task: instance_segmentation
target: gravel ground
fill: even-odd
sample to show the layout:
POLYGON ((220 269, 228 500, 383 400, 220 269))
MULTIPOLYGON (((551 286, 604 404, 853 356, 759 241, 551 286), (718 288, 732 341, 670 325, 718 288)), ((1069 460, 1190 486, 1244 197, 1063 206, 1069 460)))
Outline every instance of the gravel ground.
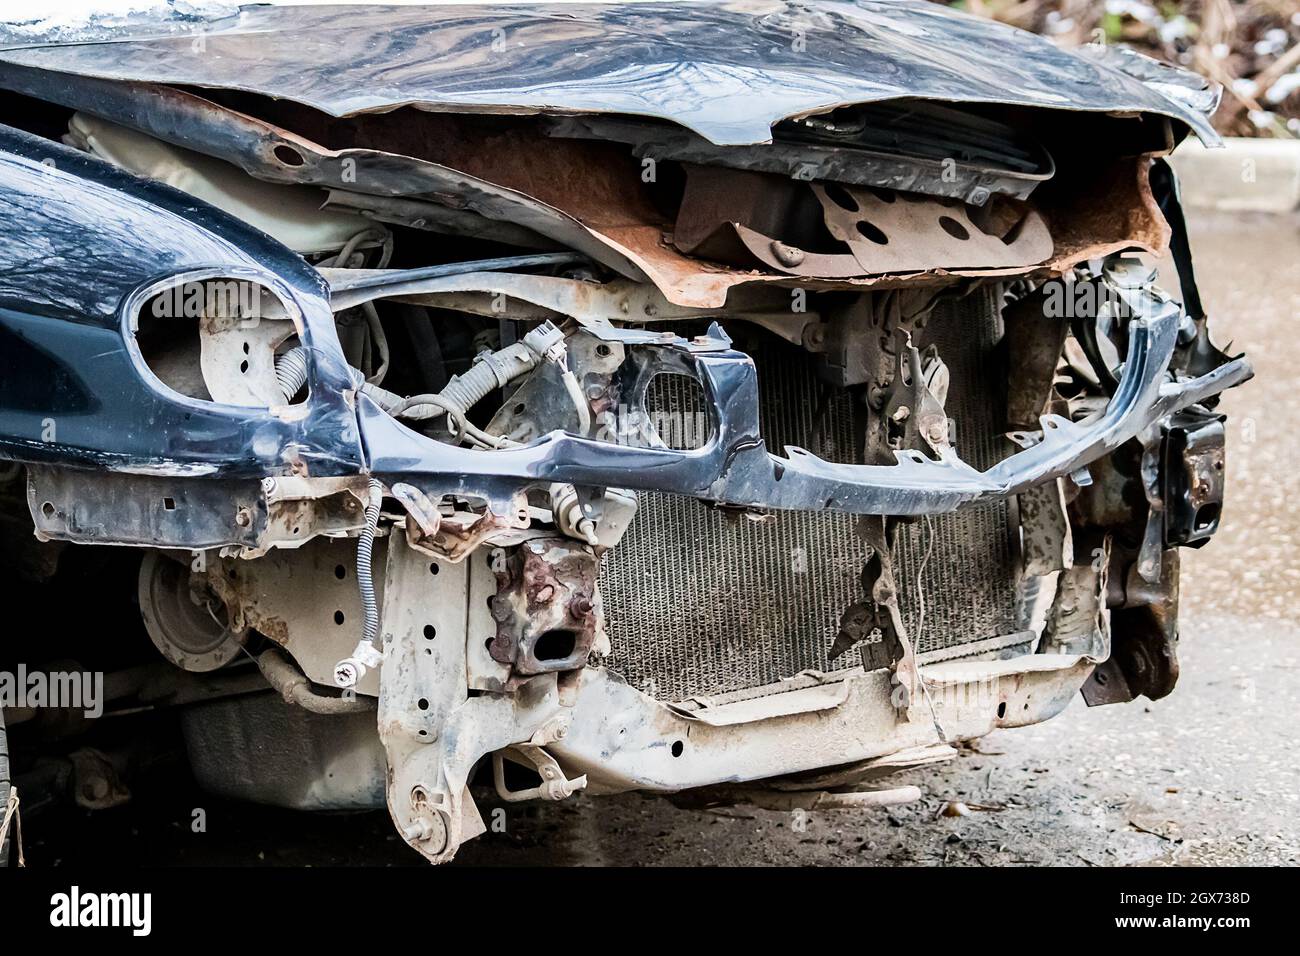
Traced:
MULTIPOLYGON (((1257 380, 1227 396, 1223 406, 1230 416, 1228 500, 1223 531, 1206 549, 1185 553, 1181 685, 1167 700, 1089 709, 1078 699, 1061 716, 1038 727, 994 733, 944 768, 896 777, 925 789, 922 802, 890 810, 842 811, 796 815, 736 808, 715 812, 678 810, 665 800, 635 795, 508 808, 505 830, 466 844, 454 865, 567 864, 736 864, 1099 865, 1296 864, 1300 855, 1300 773, 1291 738, 1300 708, 1300 630, 1292 620, 1300 563, 1295 560, 1300 470, 1293 464, 1289 414, 1298 407, 1291 385, 1300 350, 1300 219, 1214 216, 1195 217, 1193 227, 1202 289, 1220 338, 1249 351, 1258 371, 1257 380), (964 817, 941 813, 953 801, 970 809, 964 817)), ((37 865, 104 855, 146 863, 419 864, 381 813, 309 816, 232 804, 170 787, 140 791, 134 804, 93 817, 76 814, 30 828, 29 856, 37 865), (194 835, 188 823, 196 805, 207 810, 208 832, 194 835)))

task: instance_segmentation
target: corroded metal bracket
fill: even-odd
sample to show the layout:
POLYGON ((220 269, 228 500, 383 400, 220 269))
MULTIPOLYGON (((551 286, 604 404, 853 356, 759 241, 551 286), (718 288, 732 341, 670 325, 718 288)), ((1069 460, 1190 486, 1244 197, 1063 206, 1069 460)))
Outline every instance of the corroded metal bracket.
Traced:
POLYGON ((406 841, 433 863, 449 860, 461 843, 483 832, 483 824, 466 786, 475 763, 487 754, 520 744, 539 748, 564 737, 569 725, 569 693, 556 673, 542 675, 520 686, 515 694, 485 692, 469 696, 464 616, 469 593, 469 571, 467 563, 435 562, 439 572, 433 575, 429 557, 411 548, 402 536, 390 538, 383 608, 384 660, 380 674, 379 731, 389 762, 387 801, 393 821, 406 841))

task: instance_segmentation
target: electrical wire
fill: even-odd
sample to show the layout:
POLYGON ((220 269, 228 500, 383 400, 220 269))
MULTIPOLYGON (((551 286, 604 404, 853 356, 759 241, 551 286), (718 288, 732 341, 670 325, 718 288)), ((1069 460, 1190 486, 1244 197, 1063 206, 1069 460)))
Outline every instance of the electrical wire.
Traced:
POLYGON ((365 512, 365 525, 358 539, 356 562, 356 571, 363 612, 363 631, 362 642, 378 649, 376 642, 379 632, 379 616, 372 567, 373 548, 383 496, 383 487, 377 479, 371 478, 368 483, 369 497, 365 512))

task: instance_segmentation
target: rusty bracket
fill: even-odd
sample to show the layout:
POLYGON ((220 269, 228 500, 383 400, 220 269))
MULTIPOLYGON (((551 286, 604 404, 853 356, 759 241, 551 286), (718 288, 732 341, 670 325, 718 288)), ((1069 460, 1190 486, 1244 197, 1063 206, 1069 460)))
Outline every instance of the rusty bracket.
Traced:
POLYGON ((493 775, 496 792, 504 802, 523 802, 535 799, 545 799, 555 801, 566 799, 587 786, 587 776, 581 775, 572 779, 567 778, 557 761, 543 747, 528 745, 518 745, 493 754, 493 775), (508 756, 518 763, 531 767, 538 773, 542 781, 539 786, 517 791, 508 790, 504 776, 504 760, 508 756))
POLYGON ((931 271, 935 269, 1029 267, 1050 258, 1054 246, 1046 222, 1038 212, 1022 206, 1012 226, 989 232, 990 225, 974 222, 970 207, 958 201, 936 199, 915 194, 849 186, 813 184, 812 189, 823 208, 826 227, 833 237, 846 243, 863 274, 884 274, 931 271))
POLYGON ((929 452, 938 457, 951 450, 949 422, 944 407, 948 385, 948 370, 932 344, 922 354, 913 344, 910 332, 901 328, 898 332, 897 367, 883 407, 886 446, 891 451, 913 450, 929 452))
POLYGON ((891 680, 894 689, 891 697, 900 720, 911 720, 911 706, 925 694, 914 651, 899 612, 892 557, 890 518, 871 516, 860 519, 856 527, 857 534, 871 547, 873 554, 863 571, 863 584, 867 587, 877 610, 884 609, 896 644, 896 656, 891 662, 891 680), (873 563, 879 570, 873 571, 873 563))
POLYGON ((512 666, 511 685, 536 674, 582 668, 592 651, 607 648, 603 611, 596 583, 599 561, 592 547, 561 537, 532 539, 506 553, 503 559, 493 564, 499 586, 489 605, 498 630, 489 650, 494 660, 512 666))
POLYGON ((869 670, 892 666, 903 654, 895 619, 898 615, 888 607, 892 596, 892 571, 887 577, 883 561, 878 553, 873 552, 864 564, 861 576, 863 592, 870 596, 868 600, 851 605, 841 617, 840 629, 829 653, 829 659, 833 660, 855 646, 859 647, 864 668, 869 670))

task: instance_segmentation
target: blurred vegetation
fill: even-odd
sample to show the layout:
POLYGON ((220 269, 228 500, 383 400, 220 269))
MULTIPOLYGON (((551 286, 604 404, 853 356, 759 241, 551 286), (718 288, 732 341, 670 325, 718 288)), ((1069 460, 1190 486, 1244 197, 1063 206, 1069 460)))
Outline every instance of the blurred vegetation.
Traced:
POLYGON ((934 0, 1042 34, 1065 47, 1092 42, 1121 43, 1168 62, 1200 73, 1225 87, 1223 101, 1213 122, 1224 135, 1300 137, 1300 0, 1048 0, 934 0))

